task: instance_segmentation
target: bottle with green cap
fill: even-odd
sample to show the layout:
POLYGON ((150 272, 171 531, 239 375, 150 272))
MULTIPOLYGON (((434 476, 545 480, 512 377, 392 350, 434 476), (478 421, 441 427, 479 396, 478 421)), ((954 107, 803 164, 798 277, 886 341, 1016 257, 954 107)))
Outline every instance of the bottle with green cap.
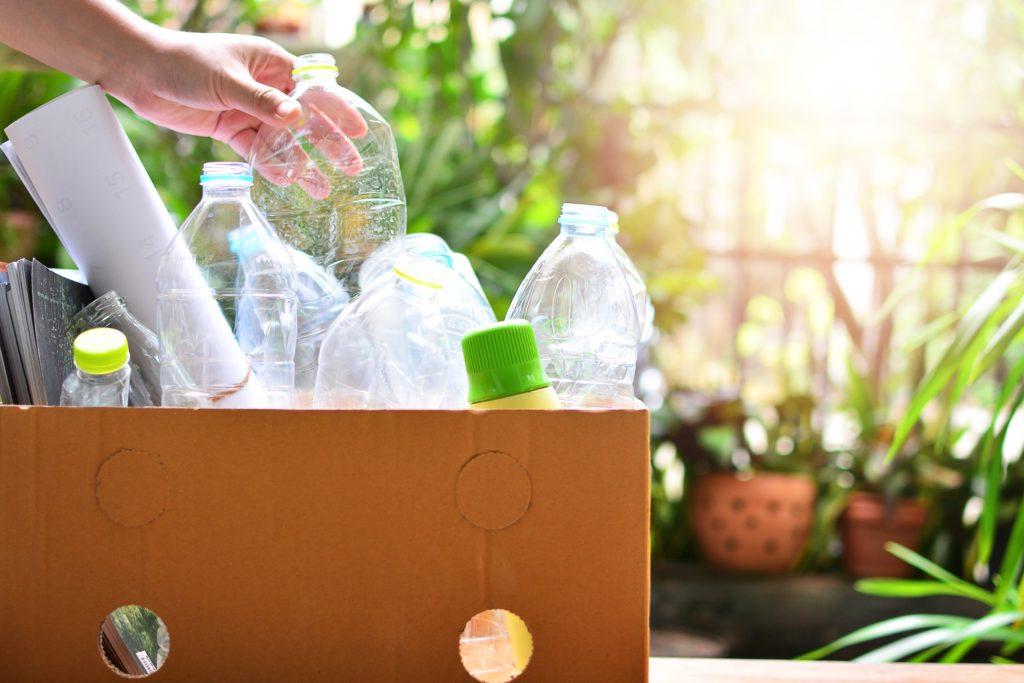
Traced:
POLYGON ((73 344, 73 352, 75 371, 67 377, 62 387, 60 406, 93 406, 126 407, 128 403, 130 374, 128 342, 126 337, 121 331, 110 328, 93 328, 78 335, 73 344))
POLYGON ((533 329, 529 322, 522 320, 507 320, 475 330, 463 336, 462 346, 469 382, 469 402, 474 409, 559 409, 563 406, 544 373, 533 329))

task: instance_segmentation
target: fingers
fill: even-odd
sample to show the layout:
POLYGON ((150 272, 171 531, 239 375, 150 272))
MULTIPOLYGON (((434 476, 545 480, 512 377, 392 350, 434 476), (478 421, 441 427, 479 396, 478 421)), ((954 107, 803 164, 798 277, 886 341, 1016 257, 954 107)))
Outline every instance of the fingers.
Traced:
POLYGON ((326 119, 334 122, 347 135, 353 138, 361 138, 366 134, 368 129, 367 124, 357 109, 337 93, 329 90, 310 90, 303 95, 303 102, 316 107, 326 119))
POLYGON ((280 186, 297 184, 310 196, 315 199, 325 199, 330 193, 331 187, 328 179, 304 150, 301 144, 290 130, 282 128, 273 128, 263 125, 252 141, 249 157, 254 168, 269 181, 280 186))
POLYGON ((332 119, 311 102, 306 102, 309 113, 308 127, 309 131, 308 138, 311 143, 324 154, 329 161, 347 175, 356 176, 361 172, 363 167, 362 160, 356 148, 332 119))
POLYGON ((236 109, 255 118, 264 123, 273 126, 285 126, 296 122, 301 116, 301 106, 276 88, 257 81, 248 73, 228 77, 222 84, 220 96, 225 105, 231 109, 236 109))

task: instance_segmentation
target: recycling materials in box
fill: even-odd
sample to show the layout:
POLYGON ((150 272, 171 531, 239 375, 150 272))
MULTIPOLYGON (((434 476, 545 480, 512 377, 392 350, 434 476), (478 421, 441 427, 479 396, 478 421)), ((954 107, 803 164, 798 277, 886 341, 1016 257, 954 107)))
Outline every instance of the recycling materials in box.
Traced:
POLYGON ((101 655, 99 633, 106 616, 118 606, 140 605, 160 615, 170 636, 169 655, 153 679, 165 683, 203 682, 469 681, 459 656, 459 637, 469 618, 487 609, 505 609, 523 618, 534 643, 529 663, 516 682, 630 682, 647 680, 649 602, 649 486, 647 411, 578 412, 574 411, 285 411, 3 407, 0 415, 0 681, 120 681, 101 655))

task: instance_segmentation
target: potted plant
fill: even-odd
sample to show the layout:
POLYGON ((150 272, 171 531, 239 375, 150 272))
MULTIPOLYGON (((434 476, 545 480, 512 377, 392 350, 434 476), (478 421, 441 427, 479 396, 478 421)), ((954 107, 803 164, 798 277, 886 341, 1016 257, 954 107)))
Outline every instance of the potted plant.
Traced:
POLYGON ((749 414, 739 398, 718 399, 706 404, 680 434, 675 443, 684 460, 695 472, 691 514, 696 535, 703 556, 712 566, 729 571, 767 574, 782 573, 794 568, 812 531, 817 486, 811 475, 820 454, 820 442, 811 426, 813 403, 809 397, 799 394, 757 414, 749 414))
POLYGON ((912 567, 885 550, 888 543, 896 543, 913 551, 918 551, 929 517, 930 504, 935 493, 961 486, 965 481, 942 445, 921 435, 907 440, 893 457, 889 457, 895 428, 884 420, 864 377, 848 362, 848 382, 844 408, 856 418, 858 432, 851 448, 839 452, 833 459, 836 471, 830 476, 843 477, 852 482, 852 490, 845 502, 845 509, 840 518, 839 529, 843 549, 842 566, 845 572, 854 577, 905 577, 910 575, 912 567))

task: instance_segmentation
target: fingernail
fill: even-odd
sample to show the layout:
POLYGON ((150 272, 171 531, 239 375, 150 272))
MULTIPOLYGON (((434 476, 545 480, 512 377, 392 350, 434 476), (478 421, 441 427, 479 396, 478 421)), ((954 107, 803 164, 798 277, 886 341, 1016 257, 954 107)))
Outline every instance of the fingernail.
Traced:
POLYGON ((297 114, 300 110, 298 103, 290 99, 288 99, 281 102, 277 107, 275 111, 275 116, 282 120, 288 120, 297 114))

